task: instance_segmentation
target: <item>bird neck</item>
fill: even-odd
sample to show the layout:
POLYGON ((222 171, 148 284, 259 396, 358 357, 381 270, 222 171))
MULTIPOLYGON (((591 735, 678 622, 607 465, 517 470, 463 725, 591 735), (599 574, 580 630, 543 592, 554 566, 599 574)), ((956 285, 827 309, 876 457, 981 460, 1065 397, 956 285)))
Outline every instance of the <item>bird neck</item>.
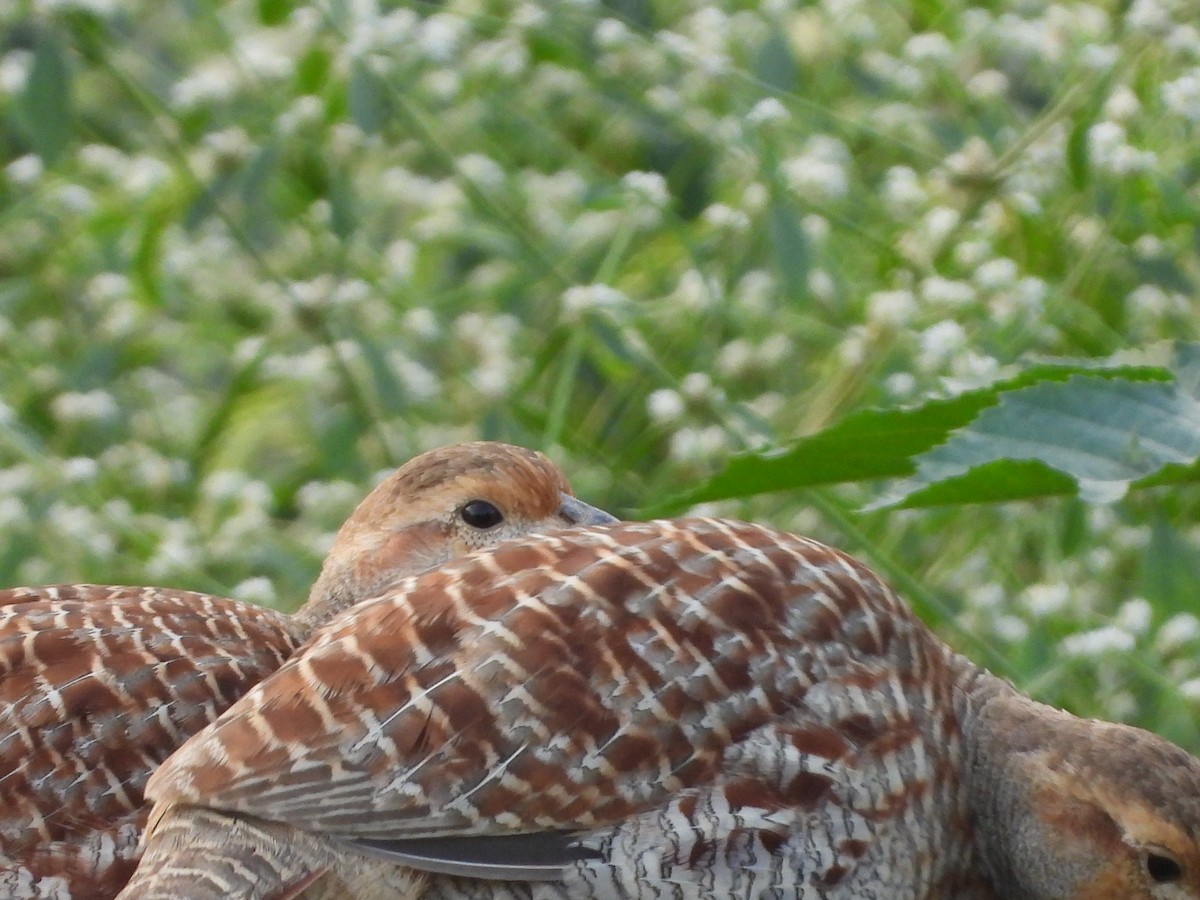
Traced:
POLYGON ((294 615, 295 620, 304 628, 306 634, 327 622, 339 613, 353 605, 359 597, 356 597, 356 585, 351 572, 344 566, 331 567, 326 566, 311 591, 307 600, 294 615))
POLYGON ((964 698, 963 731, 966 741, 963 776, 979 869, 996 897, 1017 900, 1071 896, 1084 874, 1073 859, 1058 852, 1054 829, 1072 817, 1072 811, 1047 794, 1046 786, 1052 783, 1064 753, 1069 754, 1073 743, 1084 738, 1077 718, 1021 695, 1007 682, 980 669, 964 698))
POLYGON ((451 531, 444 522, 426 521, 413 524, 395 531, 373 531, 346 529, 338 536, 305 603, 295 614, 295 619, 308 630, 318 627, 355 604, 378 595, 401 579, 441 564, 465 551, 452 540, 451 531))

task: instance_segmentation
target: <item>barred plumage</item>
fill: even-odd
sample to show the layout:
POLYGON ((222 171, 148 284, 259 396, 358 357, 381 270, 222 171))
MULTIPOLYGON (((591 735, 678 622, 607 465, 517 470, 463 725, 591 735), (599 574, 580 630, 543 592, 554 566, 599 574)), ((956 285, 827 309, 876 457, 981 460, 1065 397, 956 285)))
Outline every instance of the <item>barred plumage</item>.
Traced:
POLYGON ((948 649, 861 563, 815 542, 740 522, 696 519, 577 529, 479 553, 410 579, 331 622, 293 659, 184 747, 156 773, 147 791, 155 802, 147 854, 125 897, 273 897, 580 898, 1065 898, 1200 898, 1200 763, 1169 743, 1137 729, 1080 720, 1034 703, 948 649))
POLYGON ((138 856, 138 840, 148 812, 142 796, 146 780, 161 761, 288 658, 314 626, 402 577, 503 539, 562 526, 611 521, 611 517, 574 499, 562 473, 540 453, 500 444, 478 443, 445 448, 415 458, 379 485, 358 507, 340 531, 308 601, 296 617, 205 594, 162 589, 68 585, 0 591, 0 897, 102 898, 114 896, 129 877, 138 856))

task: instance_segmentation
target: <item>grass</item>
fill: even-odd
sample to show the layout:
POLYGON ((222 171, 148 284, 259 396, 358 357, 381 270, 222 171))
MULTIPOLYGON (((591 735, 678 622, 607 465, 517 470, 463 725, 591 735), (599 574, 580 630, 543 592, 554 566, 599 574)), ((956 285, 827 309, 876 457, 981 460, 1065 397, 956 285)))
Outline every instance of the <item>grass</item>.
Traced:
MULTIPOLYGON (((364 0, 150 3, 129 0, 18 0, 0 13, 0 584, 144 581, 219 591, 290 608, 304 596, 333 530, 379 473, 429 446, 483 436, 547 449, 570 473, 581 496, 631 516, 677 498, 739 450, 784 446, 866 409, 927 402, 1016 375, 1043 358, 1093 359, 1199 337, 1200 229, 1200 35, 1182 3, 898 2, 749 3, 623 2, 386 4, 364 0)), ((812 534, 858 554, 885 573, 950 641, 1042 697, 1078 711, 1138 722, 1200 749, 1195 488, 1159 488, 1104 505, 1072 499, 862 513, 888 486, 873 481, 726 500, 707 508, 812 534)))

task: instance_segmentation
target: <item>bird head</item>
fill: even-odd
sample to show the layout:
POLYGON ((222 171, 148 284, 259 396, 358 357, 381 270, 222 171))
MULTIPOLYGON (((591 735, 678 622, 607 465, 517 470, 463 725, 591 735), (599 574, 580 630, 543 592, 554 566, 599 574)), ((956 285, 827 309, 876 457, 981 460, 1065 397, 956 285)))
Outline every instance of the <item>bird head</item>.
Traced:
POLYGON ((1200 900, 1200 761, 1160 736, 1129 726, 1078 718, 1013 694, 992 700, 986 713, 990 747, 979 754, 971 775, 986 791, 975 791, 975 822, 986 867, 990 869, 997 896, 1017 900, 1200 900))
POLYGON ((613 523, 616 518, 575 498, 564 474, 542 453, 502 443, 472 442, 438 449, 415 457, 381 482, 357 507, 338 532, 310 596, 297 615, 311 626, 318 625, 352 604, 380 592, 395 581, 479 549, 526 534, 573 526, 613 523))

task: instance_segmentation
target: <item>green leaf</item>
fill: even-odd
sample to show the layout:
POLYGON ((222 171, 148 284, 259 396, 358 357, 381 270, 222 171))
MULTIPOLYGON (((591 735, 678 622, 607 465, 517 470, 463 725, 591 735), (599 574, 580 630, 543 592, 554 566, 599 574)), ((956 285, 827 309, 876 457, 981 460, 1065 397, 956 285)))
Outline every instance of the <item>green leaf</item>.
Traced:
POLYGON ((385 115, 386 102, 384 89, 376 75, 362 61, 356 61, 352 67, 347 89, 349 110, 355 124, 366 134, 374 134, 379 130, 385 115))
POLYGON ((1067 143, 1067 162, 1072 185, 1078 192, 1084 190, 1088 185, 1090 170, 1090 162, 1087 141, 1087 133, 1092 120, 1081 118, 1070 131, 1067 143))
POLYGON ((46 162, 52 164, 61 156, 69 144, 72 126, 70 70, 63 45, 52 35, 42 35, 37 42, 28 78, 17 107, 18 121, 35 152, 46 162))
POLYGON ((777 196, 770 205, 768 222, 769 232, 774 257, 789 296, 794 297, 804 296, 807 292, 807 282, 810 264, 809 246, 798 216, 789 202, 777 196))
MULTIPOLYGON (((1200 403, 1177 383, 1134 381, 1076 374, 1063 383, 1040 384, 1004 395, 995 407, 983 411, 970 425, 955 432, 947 442, 916 458, 916 472, 873 506, 902 506, 907 507, 1017 499, 1063 492, 1063 480, 1042 473, 1035 479, 1022 479, 1014 466, 1028 474, 1028 461, 1036 461, 1067 478, 1082 498, 1090 502, 1110 502, 1121 498, 1138 481, 1158 473, 1167 466, 1192 466, 1200 452, 1200 403)), ((1186 471, 1176 471, 1176 478, 1187 478, 1186 471)))
POLYGON ((783 31, 775 30, 768 35, 759 52, 755 67, 755 75, 765 86, 780 92, 789 93, 795 90, 798 78, 798 69, 783 31))
MULTIPOLYGON (((954 430, 968 426, 982 411, 997 404, 1005 394, 1045 382, 1060 382, 1080 373, 1093 373, 1099 378, 1170 379, 1167 370, 1128 366, 1098 370, 1093 363, 1068 363, 1037 365, 1013 378, 948 399, 931 400, 918 407, 889 410, 869 410, 854 414, 829 428, 784 447, 733 456, 722 470, 692 491, 670 500, 661 510, 676 510, 696 503, 749 496, 754 494, 865 480, 906 477, 917 472, 915 458, 945 442, 954 430)), ((1062 494, 1062 484, 1056 479, 1047 479, 1039 491, 1062 494)), ((1015 485, 996 500, 1021 494, 1015 485)), ((975 487, 980 496, 996 489, 975 487)), ((1024 469, 1024 477, 1031 477, 1032 469, 1024 469)))
POLYGON ((262 24, 270 26, 282 24, 292 12, 292 0, 258 0, 258 7, 259 17, 262 24))

